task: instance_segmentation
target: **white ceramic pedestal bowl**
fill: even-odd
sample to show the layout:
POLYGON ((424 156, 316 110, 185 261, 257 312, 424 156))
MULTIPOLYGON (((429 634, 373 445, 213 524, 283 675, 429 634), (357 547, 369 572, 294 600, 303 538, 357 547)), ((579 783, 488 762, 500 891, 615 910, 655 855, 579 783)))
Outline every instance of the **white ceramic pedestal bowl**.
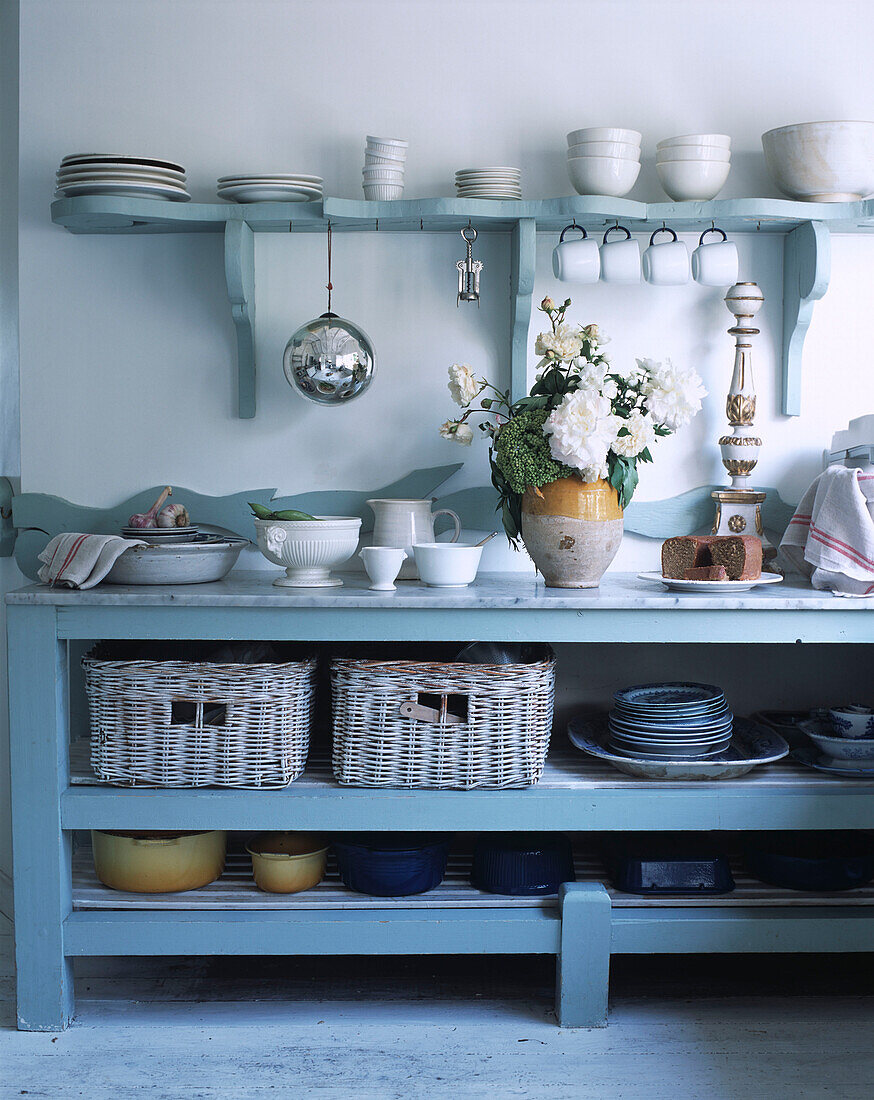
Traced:
POLYGON ((801 124, 777 128, 762 134, 763 150, 768 171, 778 188, 789 197, 797 200, 830 202, 857 201, 874 191, 874 122, 846 121, 832 121, 801 124))
POLYGON ((483 548, 479 546, 468 546, 455 543, 425 543, 412 545, 420 580, 425 584, 432 587, 465 587, 474 581, 478 569, 483 548))
POLYGON ((311 520, 255 520, 258 548, 269 561, 286 569, 286 576, 278 578, 272 583, 278 586, 309 588, 342 586, 342 580, 332 576, 330 570, 346 562, 356 552, 362 519, 355 517, 322 516, 311 520))

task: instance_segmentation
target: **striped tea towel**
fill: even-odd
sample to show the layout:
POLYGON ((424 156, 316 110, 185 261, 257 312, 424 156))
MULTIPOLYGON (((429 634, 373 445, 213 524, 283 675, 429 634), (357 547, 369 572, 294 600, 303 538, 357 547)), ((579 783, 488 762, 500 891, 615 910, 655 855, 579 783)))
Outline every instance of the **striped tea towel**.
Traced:
POLYGON ((861 596, 874 595, 874 474, 834 464, 815 479, 802 498, 780 544, 780 555, 789 567, 809 577, 814 588, 830 590, 840 595, 861 596))
POLYGON ((108 574, 117 558, 126 550, 133 546, 146 545, 142 540, 125 539, 119 536, 77 533, 65 533, 53 537, 38 557, 45 564, 38 570, 38 576, 43 583, 81 589, 88 589, 100 583, 108 574))

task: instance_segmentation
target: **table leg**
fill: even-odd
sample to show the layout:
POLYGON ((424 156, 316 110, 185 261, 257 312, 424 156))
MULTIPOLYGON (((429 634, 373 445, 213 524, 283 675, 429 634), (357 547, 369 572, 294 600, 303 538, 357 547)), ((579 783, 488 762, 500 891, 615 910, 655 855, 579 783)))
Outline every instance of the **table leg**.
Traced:
POLYGON ((609 973, 611 941, 611 901, 606 889, 599 883, 564 883, 559 892, 561 924, 561 948, 557 963, 556 1013, 561 1027, 601 1027, 607 1024, 609 973))
POLYGON ((64 955, 63 922, 72 910, 71 859, 71 835, 61 830, 60 799, 69 781, 69 755, 67 647, 57 639, 55 607, 9 606, 8 611, 8 641, 14 892, 18 1028, 33 1031, 63 1030, 72 1018, 74 1007, 72 961, 64 955))

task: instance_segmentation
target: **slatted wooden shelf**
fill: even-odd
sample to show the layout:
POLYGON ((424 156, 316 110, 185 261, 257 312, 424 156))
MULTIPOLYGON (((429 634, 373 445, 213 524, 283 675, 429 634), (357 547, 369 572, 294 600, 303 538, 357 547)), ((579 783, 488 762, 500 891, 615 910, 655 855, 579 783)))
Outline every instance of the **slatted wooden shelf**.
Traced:
MULTIPOLYGON (((138 894, 112 890, 102 885, 95 874, 89 846, 83 846, 73 861, 73 910, 78 911, 101 910, 276 910, 309 910, 382 909, 394 905, 408 909, 459 908, 519 908, 554 909, 558 903, 557 894, 515 898, 483 892, 469 885, 471 854, 451 852, 443 882, 435 889, 423 894, 397 898, 372 897, 355 892, 342 885, 334 856, 330 856, 325 880, 315 888, 295 895, 267 894, 253 884, 250 858, 246 854, 229 852, 224 875, 214 883, 197 890, 171 894, 138 894)), ((580 850, 575 852, 576 881, 604 883, 614 908, 664 908, 808 906, 874 906, 874 884, 842 892, 809 892, 784 889, 763 883, 746 874, 739 856, 731 859, 736 890, 727 894, 668 895, 650 896, 623 893, 611 887, 605 868, 597 858, 580 850)))

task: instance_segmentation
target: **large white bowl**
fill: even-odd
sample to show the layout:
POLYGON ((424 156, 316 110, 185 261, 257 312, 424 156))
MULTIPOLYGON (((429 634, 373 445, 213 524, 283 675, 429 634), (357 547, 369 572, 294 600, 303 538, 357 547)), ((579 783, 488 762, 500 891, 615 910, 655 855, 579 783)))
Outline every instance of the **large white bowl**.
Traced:
POLYGON ((568 157, 589 156, 604 156, 635 160, 640 160, 640 146, 635 144, 616 141, 586 141, 568 147, 568 157))
POLYGON ((620 197, 628 193, 636 182, 640 169, 640 162, 621 158, 599 157, 568 157, 569 177, 576 191, 583 195, 597 195, 620 197))
POLYGON ((722 134, 688 134, 661 140, 657 144, 657 150, 669 147, 688 145, 702 145, 729 150, 731 145, 731 136, 722 134))
POLYGON ((771 130, 761 135, 766 165, 777 187, 791 199, 828 202, 857 201, 874 191, 874 122, 854 121, 832 121, 791 125, 771 130))
POLYGON ((731 156, 730 151, 711 146, 683 145, 685 146, 676 146, 666 147, 657 151, 656 158, 656 163, 684 160, 700 160, 722 162, 726 163, 730 162, 731 156))
POLYGON ((286 576, 275 579, 274 585, 305 588, 342 586, 343 581, 330 575, 330 570, 350 559, 357 549, 361 518, 322 516, 311 520, 254 520, 258 546, 261 552, 269 561, 286 569, 286 576))
POLYGON ((425 585, 436 587, 466 587, 475 579, 483 548, 479 546, 468 546, 455 543, 421 543, 412 545, 419 577, 425 585))
POLYGON ((591 141, 616 141, 640 146, 643 135, 635 130, 609 127, 588 127, 569 132, 567 136, 568 146, 591 141))
POLYGON ((656 163, 656 169, 663 188, 670 198, 676 201, 700 200, 705 201, 715 198, 726 182, 730 171, 730 163, 717 161, 684 160, 656 163))

